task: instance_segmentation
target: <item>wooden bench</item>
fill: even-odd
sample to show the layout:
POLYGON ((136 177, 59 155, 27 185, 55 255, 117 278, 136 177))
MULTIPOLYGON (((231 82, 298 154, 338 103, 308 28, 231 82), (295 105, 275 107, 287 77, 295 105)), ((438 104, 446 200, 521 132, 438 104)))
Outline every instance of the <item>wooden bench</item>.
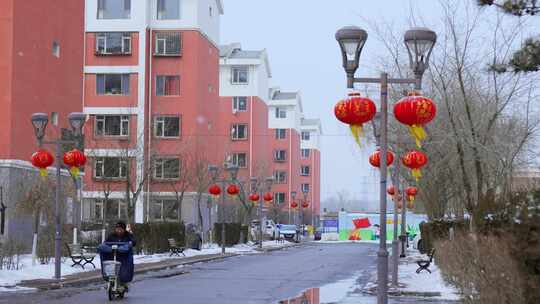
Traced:
POLYGON ((430 260, 420 260, 416 261, 419 267, 416 271, 417 275, 418 274, 424 270, 425 270, 431 274, 431 270, 429 268, 430 264, 433 262, 434 252, 435 254, 435 249, 432 249, 428 255, 429 259, 430 260))
POLYGON ((184 257, 185 256, 184 252, 186 248, 181 246, 178 246, 176 240, 172 238, 168 239, 168 240, 170 255, 171 256, 175 255, 179 257, 181 253, 184 257))
POLYGON ((80 244, 65 244, 69 255, 73 263, 71 267, 78 265, 85 269, 85 265, 90 264, 95 268, 96 267, 93 261, 97 255, 95 248, 87 247, 80 244))

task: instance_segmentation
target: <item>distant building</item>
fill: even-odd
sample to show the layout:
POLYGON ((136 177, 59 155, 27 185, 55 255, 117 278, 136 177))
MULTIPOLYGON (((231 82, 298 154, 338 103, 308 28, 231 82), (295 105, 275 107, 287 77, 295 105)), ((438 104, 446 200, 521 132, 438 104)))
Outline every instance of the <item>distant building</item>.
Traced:
POLYGON ((513 175, 512 180, 512 187, 514 191, 528 191, 540 189, 540 168, 534 167, 530 167, 532 168, 527 168, 516 170, 513 175))

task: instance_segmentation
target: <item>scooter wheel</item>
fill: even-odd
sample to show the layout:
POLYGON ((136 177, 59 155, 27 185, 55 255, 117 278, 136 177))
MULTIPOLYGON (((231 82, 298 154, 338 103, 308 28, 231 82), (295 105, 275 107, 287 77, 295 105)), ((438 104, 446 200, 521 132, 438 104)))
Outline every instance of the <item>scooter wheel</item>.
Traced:
POLYGON ((122 299, 124 298, 125 294, 125 292, 120 292, 118 295, 119 298, 122 299))
POLYGON ((115 293, 112 288, 109 287, 108 290, 108 295, 109 301, 114 301, 115 299, 115 293))

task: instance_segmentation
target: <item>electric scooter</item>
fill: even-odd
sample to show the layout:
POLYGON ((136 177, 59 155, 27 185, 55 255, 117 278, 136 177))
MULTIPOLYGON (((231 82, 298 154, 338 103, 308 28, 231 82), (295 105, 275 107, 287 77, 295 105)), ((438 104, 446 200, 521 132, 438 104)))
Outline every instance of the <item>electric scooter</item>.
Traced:
POLYGON ((123 299, 128 290, 126 283, 131 281, 133 276, 133 259, 131 247, 131 243, 119 242, 105 242, 97 248, 100 253, 102 268, 102 274, 104 279, 107 283, 107 292, 109 300, 113 301, 117 299, 123 299))

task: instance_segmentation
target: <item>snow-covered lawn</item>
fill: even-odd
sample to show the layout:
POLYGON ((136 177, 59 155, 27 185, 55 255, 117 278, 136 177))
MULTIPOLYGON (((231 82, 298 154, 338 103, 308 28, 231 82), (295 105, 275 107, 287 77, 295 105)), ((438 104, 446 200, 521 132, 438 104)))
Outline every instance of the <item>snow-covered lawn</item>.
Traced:
MULTIPOLYGON (((15 285, 25 280, 46 279, 54 278, 54 259, 51 263, 44 265, 32 265, 32 260, 30 255, 24 255, 20 257, 20 270, 0 270, 0 292, 11 291, 20 291, 29 289, 15 285)), ((158 262, 179 257, 170 257, 169 253, 146 255, 138 255, 134 256, 134 263, 138 264, 158 262)), ((62 265, 62 275, 64 276, 81 272, 95 270, 90 264, 86 265, 84 271, 80 266, 71 267, 72 263, 70 258, 63 258, 62 265)), ((184 253, 188 257, 221 253, 221 248, 216 244, 205 245, 201 251, 190 249, 185 250, 184 253)), ((237 245, 226 249, 226 253, 245 254, 255 254, 260 252, 256 250, 257 246, 251 243, 237 245)), ((281 247, 289 245, 291 243, 278 243, 274 241, 265 241, 262 246, 266 248, 273 247, 281 247)), ((101 262, 99 256, 95 256, 94 263, 99 270, 101 262)))
POLYGON ((415 273, 418 267, 416 260, 427 259, 426 255, 422 255, 418 251, 414 250, 409 252, 409 254, 404 261, 402 260, 399 266, 399 283, 405 285, 405 287, 399 289, 403 291, 418 293, 441 293, 439 299, 452 300, 459 300, 460 298, 456 289, 446 283, 443 279, 440 271, 436 265, 432 263, 429 268, 433 272, 430 274, 429 272, 423 271, 419 274, 415 273))

